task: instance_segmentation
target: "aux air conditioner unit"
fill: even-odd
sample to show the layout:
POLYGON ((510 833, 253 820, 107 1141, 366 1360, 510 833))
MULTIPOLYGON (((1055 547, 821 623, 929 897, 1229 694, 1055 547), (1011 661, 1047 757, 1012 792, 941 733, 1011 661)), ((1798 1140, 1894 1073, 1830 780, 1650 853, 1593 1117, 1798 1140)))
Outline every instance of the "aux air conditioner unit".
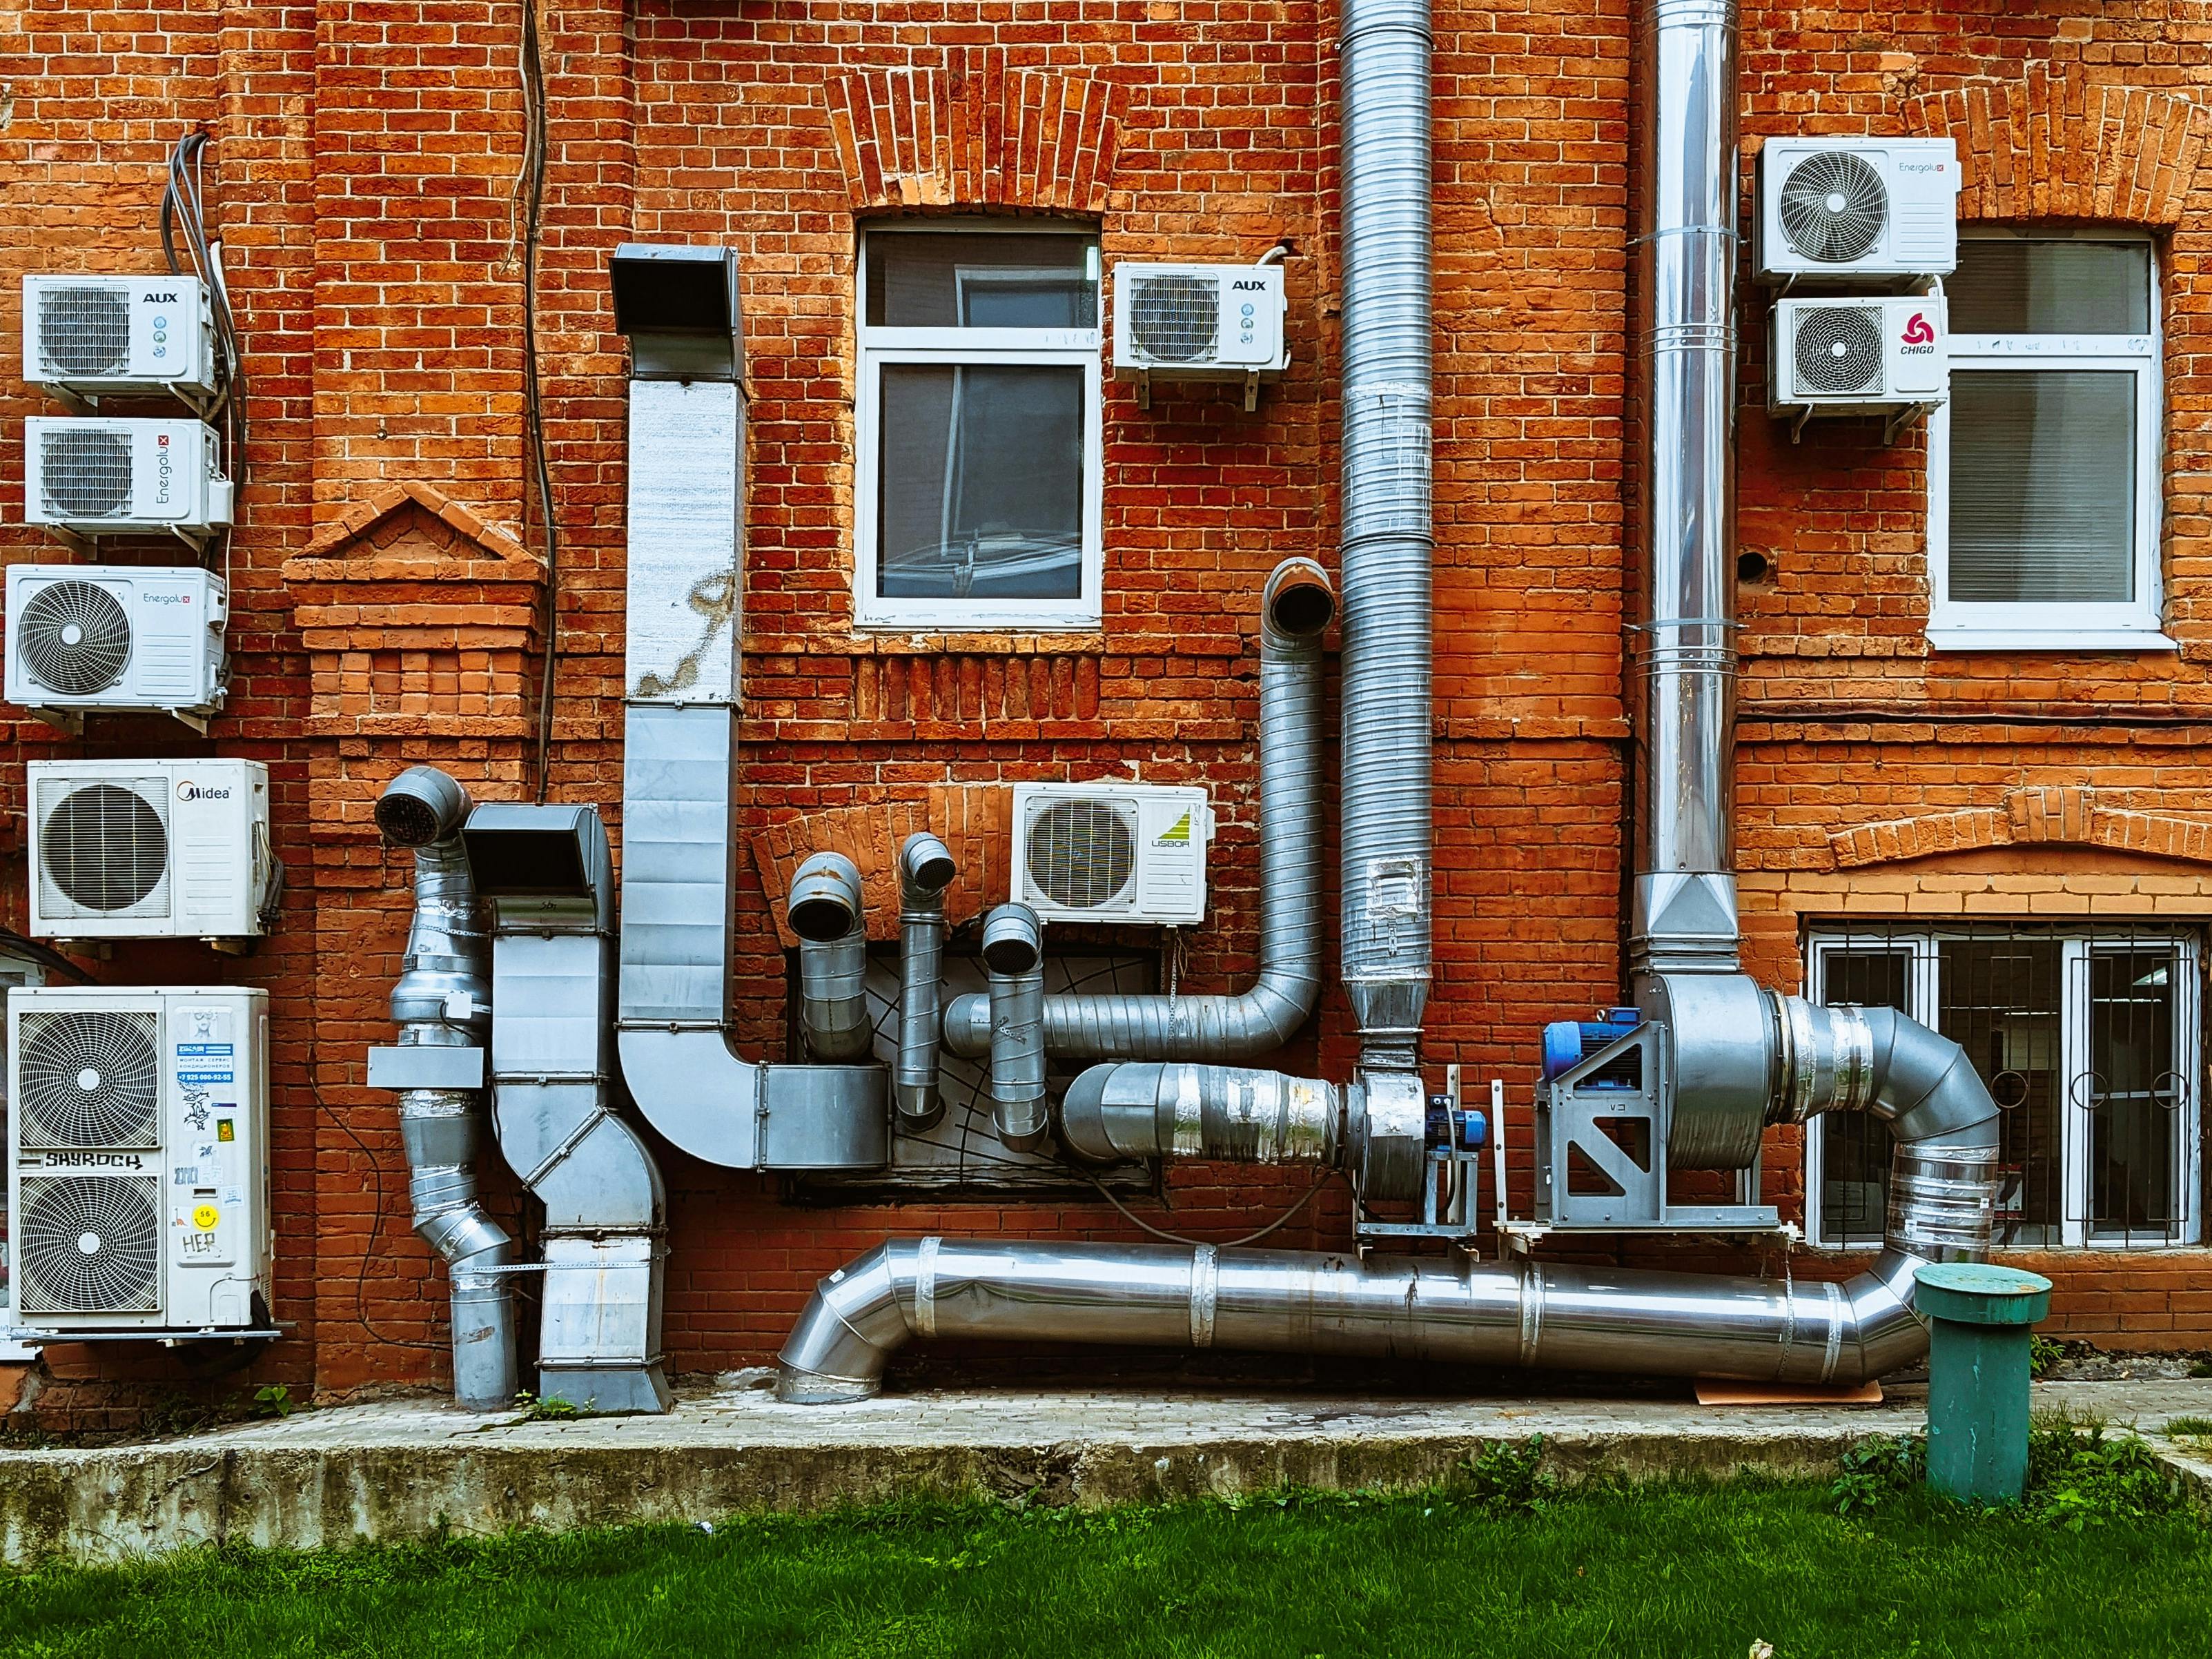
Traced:
POLYGON ((34 275, 23 278, 22 375, 27 381, 76 394, 143 396, 174 392, 195 401, 213 396, 216 389, 215 330, 208 289, 193 276, 74 276, 34 275))
POLYGON ((272 1247, 268 1194, 266 993, 259 989, 44 987, 9 992, 9 1197, 13 1325, 34 1340, 229 1334, 268 1327, 272 1247))
POLYGON ((1948 382, 1945 308, 1940 295, 1857 300, 1778 300, 1771 311, 1770 331, 1768 404, 1771 414, 1862 414, 1933 406, 1946 401, 1948 382))
POLYGON ((1122 261, 1113 266, 1115 367, 1121 378, 1244 379, 1252 389, 1258 376, 1277 374, 1287 366, 1284 277, 1282 265, 1161 264, 1122 261))
POLYGON ((1957 264, 1956 202, 1960 176, 1954 146, 1950 139, 1880 140, 1771 138, 1759 152, 1756 262, 1762 279, 1887 282, 1948 274, 1957 264))
POLYGON ((69 715, 88 711, 161 710, 199 723, 223 701, 223 629, 227 617, 227 588, 221 577, 198 568, 21 564, 8 567, 6 580, 7 632, 4 686, 6 701, 45 713, 69 715))
POLYGON ((1017 785, 1014 789, 1013 897, 1048 921, 1106 921, 1171 926, 1194 925, 1204 917, 1206 851, 1214 826, 1204 789, 1102 782, 1079 785, 1017 785))
POLYGON ((198 421, 94 417, 32 417, 25 422, 25 522, 84 535, 150 534, 171 532, 195 543, 232 522, 233 485, 221 472, 218 437, 213 428, 198 421))
POLYGON ((265 911, 276 896, 266 766, 239 758, 131 762, 32 762, 27 768, 30 812, 29 930, 33 936, 76 939, 179 937, 236 941, 266 932, 265 911))

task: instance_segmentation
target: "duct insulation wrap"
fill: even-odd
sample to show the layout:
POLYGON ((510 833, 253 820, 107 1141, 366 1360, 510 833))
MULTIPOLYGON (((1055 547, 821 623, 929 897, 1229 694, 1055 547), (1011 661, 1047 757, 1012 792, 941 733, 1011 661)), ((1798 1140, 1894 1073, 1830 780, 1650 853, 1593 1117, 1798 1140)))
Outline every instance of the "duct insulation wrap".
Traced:
POLYGON ((1332 1163, 1337 1152, 1343 1101, 1334 1085, 1267 1071, 1185 1064, 1127 1062, 1090 1067, 1069 1086, 1060 1108, 1060 1140, 1072 1154, 1097 1163, 1170 1157, 1241 1163, 1332 1163))
POLYGON ((1011 902, 994 908, 984 921, 981 949, 989 975, 992 1025, 990 1066, 994 1129, 1002 1143, 1015 1151, 1033 1151, 1043 1142, 1050 1123, 1046 1092, 1046 1054, 1043 1039, 1043 960, 1042 921, 1028 906, 1011 902))
MULTIPOLYGON (((1320 992, 1323 969, 1323 802, 1322 640, 1337 604, 1325 570, 1310 560, 1297 556, 1279 563, 1264 588, 1261 629, 1259 739, 1261 863, 1259 969, 1251 988, 1240 995, 1056 995, 1044 1001, 1044 1043, 1048 1054, 1071 1057, 1223 1061, 1255 1058, 1280 1048, 1309 1018, 1320 992)), ((957 1054, 974 1058, 989 1052, 991 1027, 989 999, 974 994, 954 1000, 945 1018, 944 1045, 957 1054)))
POLYGON ((1360 1033, 1363 1068, 1412 1070, 1431 977, 1431 418, 1430 21, 1426 0, 1347 0, 1341 15, 1343 154, 1341 567, 1343 600, 1340 922, 1340 972, 1360 1033))
POLYGON ((899 861, 901 904, 898 1059, 893 1085, 894 1106, 899 1123, 912 1133, 926 1130, 941 1119, 945 1109, 939 1093, 943 948, 945 929, 945 891, 957 871, 951 853, 939 837, 917 831, 902 844, 899 861))
POLYGON ((787 906, 787 922, 799 939, 800 1022, 808 1052, 817 1060, 833 1062, 864 1058, 872 1052, 874 1032, 866 992, 867 945, 860 875, 855 865, 841 853, 817 853, 802 862, 794 874, 787 906))
POLYGON ((1735 661, 1733 434, 1736 354, 1735 287, 1739 242, 1734 0, 1646 0, 1636 42, 1638 82, 1643 88, 1633 198, 1644 203, 1644 222, 1634 241, 1639 311, 1635 363, 1640 487, 1634 546, 1642 588, 1636 688, 1641 784, 1630 949, 1637 970, 1732 971, 1739 960, 1731 799, 1735 661))
POLYGON ((370 1051, 370 1082, 397 1091, 403 1146, 409 1165, 412 1227, 448 1265, 454 1393, 459 1404, 477 1411, 510 1408, 519 1385, 515 1316, 505 1268, 513 1262, 513 1242, 481 1202, 476 1168, 483 1133, 483 1045, 492 1009, 487 945, 469 863, 459 836, 471 805, 462 786, 438 769, 416 765, 400 774, 380 797, 374 817, 387 842, 415 849, 414 908, 402 971, 392 991, 392 1011, 400 1028, 397 1047, 370 1051))

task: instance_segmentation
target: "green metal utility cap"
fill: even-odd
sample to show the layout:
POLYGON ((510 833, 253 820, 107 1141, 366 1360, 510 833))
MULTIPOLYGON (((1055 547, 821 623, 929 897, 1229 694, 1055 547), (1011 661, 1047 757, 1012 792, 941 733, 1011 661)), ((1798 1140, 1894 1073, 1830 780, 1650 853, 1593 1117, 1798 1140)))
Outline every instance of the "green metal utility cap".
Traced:
POLYGON ((1923 1316, 1960 1323, 1986 1325, 2033 1325, 2047 1316, 2051 1281, 2034 1273, 1987 1264, 1960 1262, 1923 1265, 1916 1271, 1915 1307, 1923 1316))

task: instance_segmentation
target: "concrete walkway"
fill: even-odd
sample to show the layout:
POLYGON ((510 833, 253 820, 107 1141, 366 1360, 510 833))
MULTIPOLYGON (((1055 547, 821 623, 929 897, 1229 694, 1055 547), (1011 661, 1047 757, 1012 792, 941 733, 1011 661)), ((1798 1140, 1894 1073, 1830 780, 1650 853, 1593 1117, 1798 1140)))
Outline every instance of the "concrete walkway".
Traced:
MULTIPOLYGON (((1687 1401, 1618 1398, 1358 1399, 1317 1394, 972 1389, 925 1391, 836 1407, 781 1406, 767 1393, 765 1374, 736 1374, 684 1396, 667 1417, 530 1421, 416 1400, 301 1412, 290 1418, 129 1447, 0 1452, 0 1556, 18 1562, 51 1555, 112 1560, 220 1540, 295 1547, 421 1536, 441 1523, 459 1533, 707 1520, 754 1508, 808 1509, 906 1495, 973 1493, 1090 1504, 1254 1492, 1287 1483, 1324 1488, 1414 1486, 1438 1480, 1486 1442, 1543 1440, 1546 1461, 1565 1475, 1821 1474, 1856 1440, 1924 1426, 1924 1389, 1902 1384, 1879 1407, 1703 1407, 1687 1401)), ((2172 1416, 2212 1416, 2212 1380, 2056 1382, 2037 1386, 2038 1402, 2154 1433, 2172 1416)), ((2212 1483, 2212 1466, 2177 1455, 2196 1483, 2212 1483)))

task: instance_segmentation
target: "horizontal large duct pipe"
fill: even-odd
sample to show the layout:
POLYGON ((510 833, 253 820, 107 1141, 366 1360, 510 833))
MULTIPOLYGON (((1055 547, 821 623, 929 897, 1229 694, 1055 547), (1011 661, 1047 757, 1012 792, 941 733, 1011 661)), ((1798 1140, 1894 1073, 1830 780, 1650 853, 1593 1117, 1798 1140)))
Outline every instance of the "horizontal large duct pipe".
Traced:
MULTIPOLYGON (((1323 776, 1322 730, 1322 640, 1337 607, 1326 571, 1311 559, 1294 556, 1276 566, 1263 591, 1261 636, 1259 734, 1261 865, 1259 969, 1251 988, 1238 995, 1054 995, 1043 1003, 1044 1042, 1048 1054, 1073 1058, 1224 1061, 1256 1058, 1282 1048, 1309 1018, 1318 997, 1322 975, 1323 776)), ((981 1056, 990 1046, 989 999, 972 994, 953 1000, 944 1024, 945 1047, 965 1057, 981 1056)))
POLYGON ((1068 1152, 1097 1163, 1170 1157, 1244 1163, 1333 1163, 1338 1152, 1343 1103, 1336 1085, 1270 1071, 1190 1065, 1126 1062, 1090 1067, 1069 1086, 1060 1105, 1060 1139, 1068 1152))
POLYGON ((853 1060, 871 1054, 874 1024, 869 1016, 866 985, 867 945, 860 875, 855 865, 841 853, 827 852, 809 856, 794 872, 787 905, 787 922, 799 939, 800 1022, 806 1048, 815 1060, 833 1062, 853 1060))

